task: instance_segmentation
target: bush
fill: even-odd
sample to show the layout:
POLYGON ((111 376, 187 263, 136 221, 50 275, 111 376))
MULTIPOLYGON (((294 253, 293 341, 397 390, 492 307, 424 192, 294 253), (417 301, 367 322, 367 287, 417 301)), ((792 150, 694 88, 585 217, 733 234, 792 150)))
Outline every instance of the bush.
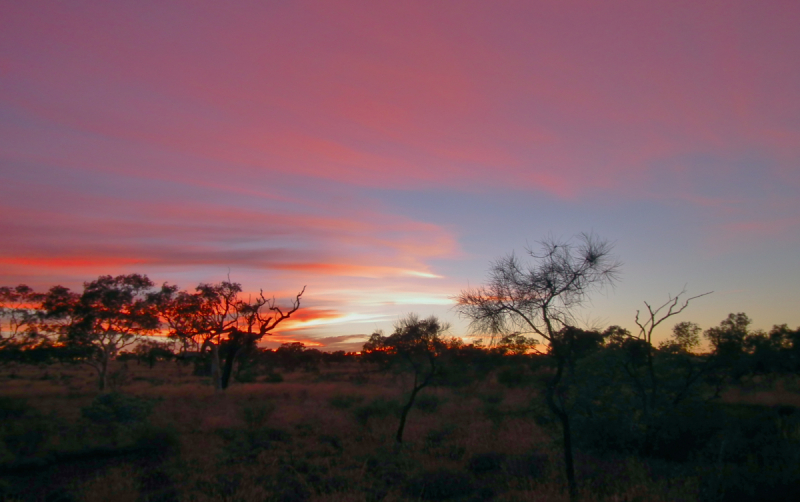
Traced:
POLYGON ((268 401, 263 401, 242 406, 242 416, 248 428, 254 429, 264 427, 266 422, 274 412, 277 406, 272 402, 268 401))
POLYGON ((415 499, 438 501, 465 497, 471 494, 474 490, 470 476, 464 472, 441 468, 428 471, 423 471, 412 477, 407 481, 405 490, 407 494, 415 499))
POLYGON ((266 383, 280 383, 284 381, 282 374, 275 372, 271 372, 266 375, 266 376, 263 381, 266 383))
POLYGON ((367 404, 358 407, 353 410, 353 413, 358 423, 363 426, 367 426, 371 418, 384 418, 388 416, 397 416, 399 413, 400 407, 397 402, 380 398, 379 398, 367 404))
POLYGON ((498 371, 497 378, 498 383, 507 387, 512 388, 520 387, 528 384, 531 380, 531 375, 524 366, 520 365, 509 366, 498 371))
POLYGON ((18 419, 25 415, 30 409, 30 408, 26 400, 18 398, 4 396, 0 396, 0 422, 5 422, 9 420, 18 419))
POLYGON ((745 502, 755 500, 767 502, 779 502, 795 500, 800 492, 800 476, 795 465, 769 469, 752 465, 729 465, 723 468, 721 472, 702 477, 701 495, 704 500, 717 500, 721 502, 745 502))
POLYGON ((421 411, 427 413, 432 413, 436 411, 441 403, 440 397, 430 394, 420 394, 415 400, 414 406, 421 411))
POLYGON ((180 436, 177 430, 173 427, 157 427, 145 425, 136 431, 134 438, 134 445, 138 448, 156 453, 167 454, 180 450, 180 436))
POLYGON ((473 455, 467 463, 468 470, 473 474, 477 476, 497 472, 502 469, 506 458, 505 454, 493 452, 473 455))
POLYGON ((119 393, 110 393, 98 396, 90 406, 82 408, 82 416, 95 424, 104 425, 119 425, 130 426, 140 424, 147 421, 152 411, 153 401, 119 393))
POLYGON ((35 456, 47 442, 53 433, 53 422, 34 409, 30 408, 23 399, 3 398, 0 402, 0 414, 2 418, 0 422, 0 462, 4 463, 35 456))
POLYGON ((257 378, 257 370, 253 366, 249 366, 241 367, 241 365, 234 375, 234 380, 239 383, 252 383, 256 382, 257 378))
POLYGON ((429 455, 440 458, 446 458, 451 460, 458 461, 462 458, 466 451, 464 446, 450 440, 457 436, 458 430, 451 426, 444 427, 430 430, 426 435, 423 447, 423 451, 429 455))
POLYGON ((363 396, 355 395, 348 395, 340 394, 333 397, 329 399, 329 403, 331 407, 342 410, 351 408, 353 405, 360 404, 364 400, 363 396))
POLYGON ((402 452, 398 454, 390 450, 379 448, 368 456, 364 462, 364 479, 367 483, 367 500, 383 500, 391 489, 398 487, 403 485, 412 466, 408 458, 402 452))
POLYGON ((683 462, 698 454, 710 444, 714 438, 722 432, 725 426, 725 414, 718 406, 708 403, 687 403, 668 415, 664 415, 655 423, 653 428, 656 432, 649 442, 644 444, 644 453, 667 460, 683 462))
POLYGON ((356 385, 364 385, 370 382, 370 378, 368 374, 364 372, 359 372, 349 378, 350 382, 356 385))

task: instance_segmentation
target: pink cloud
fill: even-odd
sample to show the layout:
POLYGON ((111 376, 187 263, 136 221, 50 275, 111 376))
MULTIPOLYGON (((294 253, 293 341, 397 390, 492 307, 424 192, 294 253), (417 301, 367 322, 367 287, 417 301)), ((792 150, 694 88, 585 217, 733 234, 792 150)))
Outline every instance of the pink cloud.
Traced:
MULTIPOLYGON (((477 3, 458 3, 458 9, 429 5, 380 6, 358 3, 332 6, 310 1, 301 7, 247 5, 238 12, 200 3, 174 23, 165 23, 142 7, 94 5, 82 12, 49 4, 34 17, 28 9, 10 8, 6 35, 47 58, 25 64, 12 54, 1 59, 20 81, 37 83, 31 90, 15 90, 14 103, 39 116, 78 129, 221 162, 234 162, 241 174, 278 171, 366 186, 493 186, 538 189, 567 199, 599 189, 629 193, 647 181, 652 162, 700 151, 764 149, 792 160, 798 159, 797 132, 783 120, 798 113, 794 98, 798 74, 784 65, 800 42, 791 22, 799 17, 797 6, 751 8, 746 2, 735 6, 609 3, 602 8, 581 2, 531 6, 514 2, 491 7, 477 3)), ((158 15, 172 17, 171 8, 163 5, 158 15)), ((207 177, 211 167, 194 167, 207 177)))

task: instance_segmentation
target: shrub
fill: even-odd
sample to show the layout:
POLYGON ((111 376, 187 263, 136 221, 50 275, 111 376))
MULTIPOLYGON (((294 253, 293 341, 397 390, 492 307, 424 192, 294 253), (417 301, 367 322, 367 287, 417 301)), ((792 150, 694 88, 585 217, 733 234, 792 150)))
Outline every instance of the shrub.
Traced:
POLYGON ((364 372, 359 372, 349 378, 350 382, 356 385, 364 385, 369 383, 370 379, 368 374, 364 372))
POLYGON ((477 476, 500 471, 503 467, 506 456, 504 454, 495 452, 487 452, 489 453, 478 454, 471 457, 467 464, 468 471, 477 476))
POLYGON ((51 436, 54 428, 52 420, 50 420, 34 408, 30 407, 24 399, 9 397, 0 397, 0 462, 12 462, 19 459, 36 455, 51 436))
POLYGON ((242 416, 248 428, 254 429, 264 427, 266 422, 274 412, 277 406, 271 401, 262 401, 260 402, 245 405, 242 409, 242 416))
POLYGON ((280 383, 284 381, 282 374, 275 372, 271 372, 266 375, 266 376, 263 381, 266 383, 280 383))
POLYGON ((129 395, 118 393, 110 393, 97 396, 91 405, 82 409, 82 415, 91 421, 97 423, 118 423, 127 424, 140 423, 146 421, 152 411, 152 402, 148 400, 129 395))
POLYGON ((725 426, 725 415, 719 407, 709 403, 688 403, 671 413, 663 416, 654 424, 656 433, 652 439, 644 444, 644 452, 656 457, 674 461, 682 462, 701 452, 714 438, 722 432, 725 426))
POLYGON ((347 395, 342 394, 331 397, 329 401, 330 406, 336 409, 342 410, 351 408, 353 405, 360 404, 364 400, 363 396, 355 395, 347 395))
POLYGON ((546 454, 535 452, 531 452, 526 454, 511 455, 506 458, 504 467, 506 474, 512 477, 519 478, 541 479, 545 475, 548 462, 548 458, 546 454))
POLYGON ((458 461, 463 457, 466 451, 465 447, 450 440, 457 436, 457 430, 451 426, 446 426, 441 428, 429 430, 425 437, 425 442, 423 446, 423 451, 429 455, 440 458, 446 458, 451 460, 458 461))
POLYGON ((531 376, 525 367, 520 365, 509 366, 498 371, 497 378, 498 383, 507 387, 512 388, 520 387, 527 384, 531 380, 531 376))
POLYGON ((380 398, 378 398, 367 404, 354 408, 353 413, 358 423, 363 426, 367 426, 371 418, 384 418, 392 415, 397 416, 399 412, 400 408, 397 402, 380 398))
POLYGON ((428 471, 423 471, 412 477, 407 481, 405 489, 407 494, 415 499, 430 500, 434 501, 447 500, 469 496, 474 490, 470 476, 464 472, 441 468, 437 469, 428 471))
POLYGON ((392 488, 402 486, 406 480, 408 473, 411 469, 411 464, 408 458, 401 452, 399 454, 387 449, 379 448, 365 459, 364 466, 365 480, 367 483, 367 490, 368 500, 382 500, 392 488))
POLYGON ((499 405, 504 400, 505 396, 502 392, 491 392, 493 393, 481 394, 477 397, 486 405, 499 405))
POLYGON ((249 366, 241 367, 241 365, 234 375, 234 380, 239 383, 251 383, 256 382, 257 378, 257 370, 253 366, 249 366))
POLYGON ((81 410, 83 417, 95 424, 109 426, 132 426, 141 424, 147 421, 152 411, 153 405, 152 401, 134 396, 117 393, 101 394, 94 399, 93 403, 81 410))
POLYGON ((439 397, 435 395, 429 394, 420 394, 415 400, 414 406, 421 411, 427 413, 431 413, 435 412, 438 408, 441 402, 439 397))
POLYGON ((163 454, 168 454, 180 450, 180 439, 178 431, 173 427, 156 427, 149 425, 145 425, 136 430, 134 437, 134 445, 138 448, 151 452, 163 454))
POLYGON ((425 440, 426 447, 430 447, 434 448, 442 445, 445 441, 449 439, 455 435, 455 430, 451 427, 442 427, 444 428, 430 430, 426 435, 425 440))
POLYGON ((30 408, 26 400, 18 398, 4 396, 0 396, 0 422, 5 422, 8 420, 18 419, 25 415, 30 409, 30 408))

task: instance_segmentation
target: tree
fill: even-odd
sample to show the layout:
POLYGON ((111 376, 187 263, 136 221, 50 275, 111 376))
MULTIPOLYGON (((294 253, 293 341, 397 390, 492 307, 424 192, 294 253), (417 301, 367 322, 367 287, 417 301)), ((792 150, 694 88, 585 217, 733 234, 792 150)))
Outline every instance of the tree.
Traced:
POLYGON ((703 330, 696 323, 685 321, 676 324, 673 328, 671 340, 665 344, 661 344, 665 347, 672 346, 679 350, 687 352, 692 352, 700 345, 700 334, 703 330))
POLYGON ((533 351, 535 347, 538 343, 537 340, 531 337, 526 337, 518 333, 512 333, 501 338, 494 348, 503 355, 523 355, 533 351))
POLYGON ((591 292, 615 283, 622 264, 611 256, 612 245, 590 234, 580 234, 576 241, 560 241, 550 237, 541 243, 541 251, 527 250, 531 263, 523 263, 513 254, 501 259, 492 265, 488 285, 462 291, 457 300, 459 312, 469 320, 471 331, 495 335, 526 334, 540 337, 546 345, 546 352, 553 360, 555 367, 553 375, 547 382, 545 396, 549 409, 558 417, 562 430, 566 474, 571 498, 575 498, 577 493, 575 478, 567 391, 576 359, 567 328, 575 325, 575 311, 584 304, 591 292))
POLYGON ((718 327, 709 328, 704 334, 711 344, 714 352, 724 358, 735 359, 742 355, 745 349, 745 340, 749 334, 749 326, 752 322, 745 313, 739 313, 735 314, 731 313, 727 318, 720 322, 718 327))
POLYGON ((442 336, 449 328, 448 324, 441 322, 434 316, 423 319, 412 313, 396 323, 394 333, 388 337, 378 333, 373 334, 363 348, 364 354, 379 353, 388 356, 401 364, 403 369, 413 373, 413 382, 408 400, 401 410, 400 420, 396 436, 397 443, 402 443, 404 430, 408 414, 413 406, 418 393, 424 388, 431 384, 439 369, 439 358, 448 345, 447 340, 442 336))
POLYGON ((94 281, 84 283, 83 293, 78 295, 62 287, 54 287, 46 294, 42 305, 50 332, 58 333, 59 341, 68 347, 86 351, 86 357, 82 360, 97 371, 99 389, 104 392, 108 386, 108 366, 121 349, 134 344, 140 336, 156 332, 159 326, 159 317, 150 296, 153 284, 145 275, 131 274, 116 276, 102 276, 94 281))
MULTIPOLYGON (((681 299, 685 294, 685 289, 674 297, 670 296, 666 302, 656 308, 646 301, 644 303, 647 309, 646 318, 638 309, 635 316, 635 322, 640 330, 635 342, 643 349, 647 376, 642 379, 633 369, 625 368, 629 375, 634 379, 641 398, 644 416, 649 417, 652 410, 656 408, 660 398, 661 384, 655 364, 656 350, 652 342, 652 338, 655 328, 665 321, 683 312, 689 305, 691 301, 713 293, 708 292, 688 298, 681 299)), ((697 345, 697 334, 695 326, 690 323, 676 326, 675 341, 679 344, 693 346, 697 345)), ((684 395, 699 378, 702 373, 691 371, 688 376, 684 386, 685 390, 674 398, 676 406, 684 395)))
POLYGON ((216 284, 200 284, 193 293, 178 290, 175 286, 164 285, 159 293, 152 296, 169 328, 169 336, 183 341, 185 347, 198 348, 202 352, 209 348, 211 353, 212 369, 212 379, 216 388, 221 391, 228 387, 235 362, 242 349, 253 346, 282 322, 298 310, 305 287, 298 293, 287 311, 277 306, 274 298, 266 298, 262 290, 256 298, 241 299, 241 284, 226 281, 216 284))
POLYGON ((137 364, 144 362, 152 369, 158 360, 167 361, 173 359, 175 355, 173 344, 171 341, 160 341, 151 339, 149 340, 140 341, 133 350, 133 354, 137 360, 137 364))
POLYGON ((41 313, 39 307, 44 296, 26 285, 22 284, 15 287, 0 287, 0 350, 20 349, 29 346, 40 338, 37 328, 41 313))

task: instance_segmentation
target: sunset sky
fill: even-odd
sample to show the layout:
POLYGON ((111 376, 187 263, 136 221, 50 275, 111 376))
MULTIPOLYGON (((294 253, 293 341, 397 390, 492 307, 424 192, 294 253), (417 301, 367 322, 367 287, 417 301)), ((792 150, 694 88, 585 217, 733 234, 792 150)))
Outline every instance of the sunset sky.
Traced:
POLYGON ((427 1, 47 2, 0 0, 0 286, 26 283, 42 290, 57 283, 76 288, 102 274, 140 273, 187 288, 229 277, 249 291, 263 290, 285 303, 305 285, 301 320, 280 336, 336 348, 354 348, 376 329, 390 330, 393 322, 410 311, 451 321, 453 335, 468 334, 453 308, 453 295, 484 282, 491 261, 550 236, 566 238, 587 230, 613 242, 624 271, 617 287, 596 296, 578 318, 589 324, 633 326, 633 316, 644 300, 659 304, 685 287, 692 295, 714 290, 674 321, 692 320, 707 329, 733 312, 747 312, 757 329, 800 320, 800 1, 427 1))

